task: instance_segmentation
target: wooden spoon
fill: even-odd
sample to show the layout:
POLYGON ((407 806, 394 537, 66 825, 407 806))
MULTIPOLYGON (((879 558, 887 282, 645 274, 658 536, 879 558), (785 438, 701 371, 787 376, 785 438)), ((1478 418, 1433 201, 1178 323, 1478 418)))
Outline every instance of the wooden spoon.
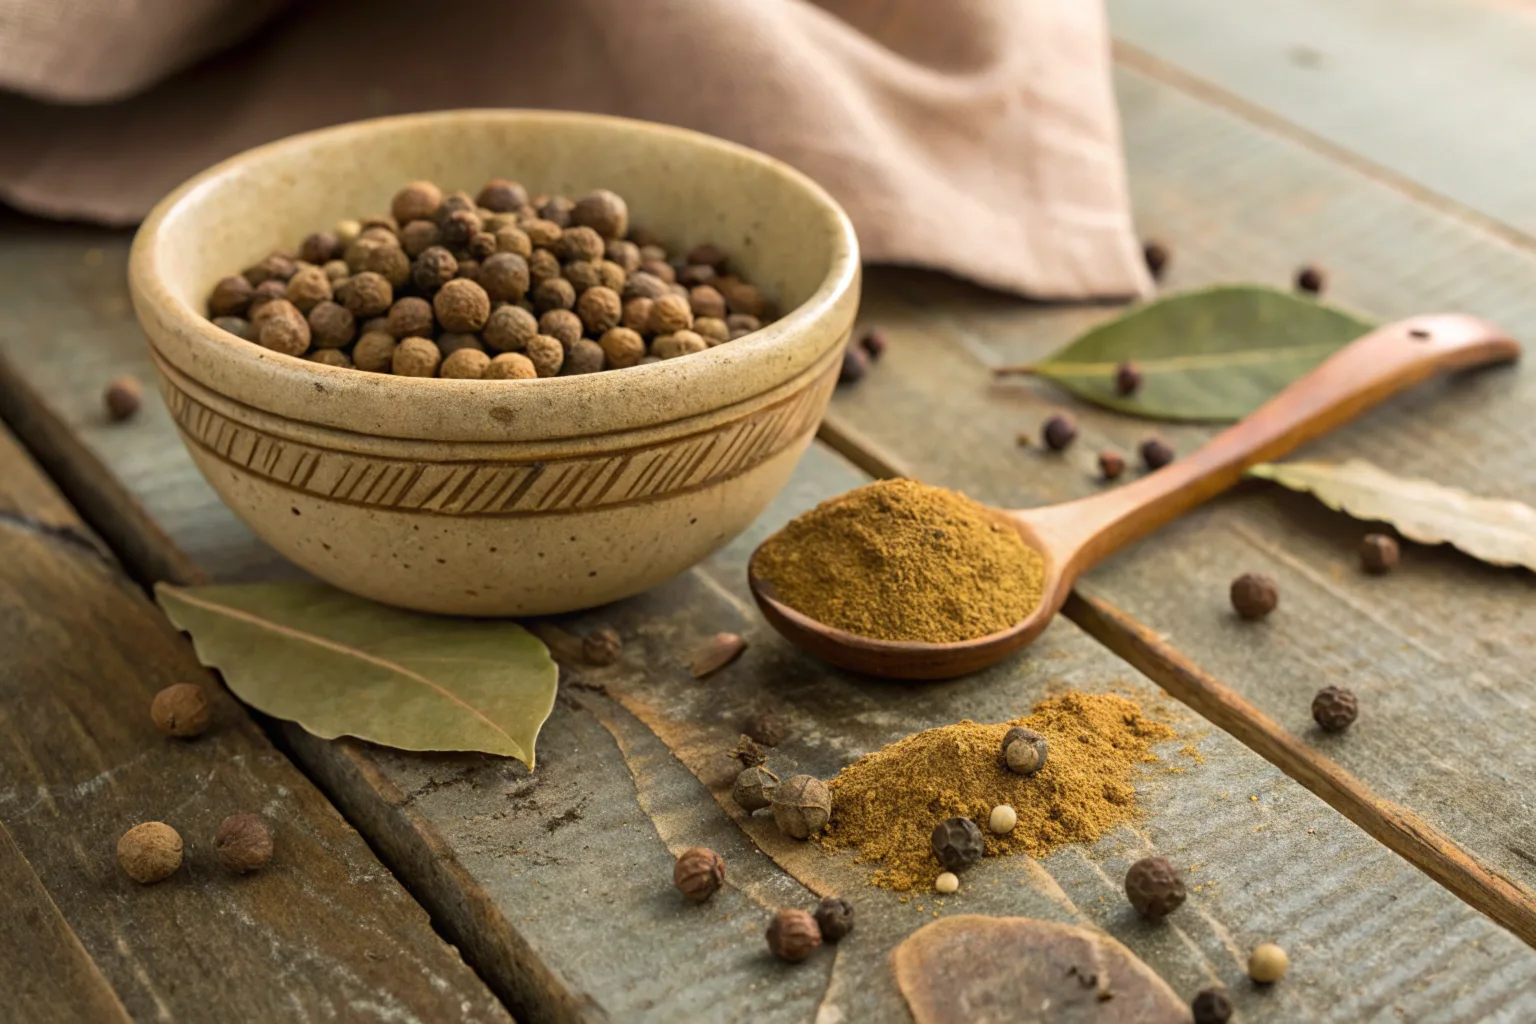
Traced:
POLYGON ((755 599, 770 624, 795 645, 841 668, 887 678, 946 679, 986 668, 1033 641, 1064 603, 1077 577, 1108 556, 1237 483, 1249 466, 1272 460, 1342 424, 1390 396, 1442 372, 1517 359, 1521 347, 1491 323, 1464 315, 1421 316, 1379 328, 1347 345, 1245 419, 1216 436, 1197 451, 1127 485, 1068 503, 1023 510, 993 510, 1045 559, 1043 601, 1028 617, 1010 628, 972 640, 940 644, 875 640, 830 628, 777 601, 771 585, 749 565, 749 583, 755 599))

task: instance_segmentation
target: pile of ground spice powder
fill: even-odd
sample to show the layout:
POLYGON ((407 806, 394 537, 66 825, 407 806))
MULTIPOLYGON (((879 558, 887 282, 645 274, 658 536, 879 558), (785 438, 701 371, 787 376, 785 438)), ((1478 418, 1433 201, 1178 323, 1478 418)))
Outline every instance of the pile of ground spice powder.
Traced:
POLYGON ((858 635, 881 640, 936 643, 965 641, 1010 628, 1040 605, 1044 574, 1042 557, 983 506, 958 493, 901 479, 876 482, 827 501, 796 519, 766 541, 753 558, 753 573, 771 584, 776 598, 818 622, 858 635))
POLYGON ((827 850, 855 850, 857 861, 881 863, 872 880, 878 885, 899 891, 929 886, 942 868, 929 847, 934 825, 950 816, 967 816, 983 828, 986 857, 1022 853, 1039 857, 1064 844, 1093 842, 1114 827, 1137 816, 1133 778, 1141 763, 1157 761, 1149 746, 1174 737, 1173 729, 1147 718, 1136 701, 1119 695, 1070 692, 1038 704, 1030 716, 1001 724, 978 724, 968 720, 910 735, 854 762, 829 783, 834 801, 830 825, 819 841, 827 850), (1022 726, 1043 734, 1050 746, 1046 766, 1032 777, 1014 775, 999 764, 999 747, 1011 726, 1022 726), (1005 836, 991 833, 986 826, 992 807, 1010 804, 1018 814, 1015 828, 1005 836))

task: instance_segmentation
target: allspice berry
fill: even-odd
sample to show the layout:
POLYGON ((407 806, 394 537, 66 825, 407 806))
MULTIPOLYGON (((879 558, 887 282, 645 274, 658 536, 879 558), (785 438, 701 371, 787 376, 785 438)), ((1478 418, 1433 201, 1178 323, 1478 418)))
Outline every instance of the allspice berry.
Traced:
POLYGON ((725 343, 731 339, 730 330, 725 321, 719 318, 702 316, 697 316, 692 330, 706 340, 712 346, 725 343))
POLYGON ((691 328, 693 321, 693 315, 688 301, 682 297, 666 294, 654 300, 647 326, 648 330, 659 335, 666 335, 691 328))
POLYGON ((308 313, 317 303, 332 299, 332 284, 323 269, 317 266, 310 266, 297 271, 287 283, 285 293, 286 298, 302 312, 308 313))
POLYGON ((1273 943, 1264 943, 1254 948, 1250 956, 1248 970, 1251 980, 1261 984, 1271 984, 1282 979, 1288 971, 1289 963, 1288 956, 1283 948, 1273 943))
POLYGON ((429 339, 418 337, 402 339, 393 351, 391 366, 393 374, 401 376, 424 377, 435 377, 441 361, 441 353, 434 342, 429 339))
POLYGON ((654 303, 652 299, 644 297, 633 297, 624 299, 623 312, 621 325, 639 332, 646 330, 650 312, 654 303))
MULTIPOLYGON (((357 332, 357 320, 351 311, 336 302, 327 300, 319 303, 310 310, 307 319, 313 344, 320 349, 339 349, 351 343, 357 332)), ((428 326, 430 330, 430 309, 428 326)))
POLYGON ((368 271, 355 274, 336 288, 336 299, 357 318, 364 319, 385 314, 393 303, 393 286, 380 274, 368 271))
POLYGON ((603 258, 606 248, 605 240, 592 228, 584 226, 573 226, 564 229, 554 248, 556 255, 567 261, 597 262, 603 258))
POLYGON ((542 334, 537 334, 526 342, 525 353, 534 366, 539 377, 552 377, 558 374, 564 362, 566 349, 558 339, 542 334))
POLYGON ((1149 471, 1154 471, 1167 465, 1174 460, 1175 454, 1172 448, 1162 439, 1154 437, 1144 441, 1140 447, 1140 453, 1145 468, 1149 471))
POLYGON ((490 314, 490 299, 485 289, 479 283, 460 278, 446 283, 435 295, 432 305, 438 321, 444 330, 455 332, 472 332, 480 330, 486 323, 490 314))
POLYGON ((1321 294, 1326 287, 1327 279, 1326 271, 1319 266, 1308 264, 1301 267, 1296 271, 1295 284, 1297 290, 1314 295, 1321 294))
POLYGON ((795 839, 805 839, 823 829, 831 817, 831 796, 827 787, 821 780, 809 775, 802 774, 793 776, 776 787, 772 796, 771 805, 775 822, 781 831, 795 839))
POLYGON ((1135 393, 1141 386, 1143 379, 1142 372, 1135 362, 1127 361, 1120 364, 1117 368, 1115 376, 1115 388, 1117 395, 1128 396, 1135 393))
POLYGON ((514 380, 535 379, 538 375, 533 363, 525 355, 515 352, 507 352, 493 357, 484 372, 481 379, 493 380, 514 380))
POLYGON ((219 826, 214 838, 214 844, 220 864, 229 871, 241 874, 259 870, 269 862, 273 854, 273 840, 270 830, 260 816, 250 813, 241 813, 227 816, 219 826))
POLYGON ((644 340, 638 332, 627 327, 614 327, 604 332, 599 343, 604 352, 609 367, 616 369, 637 365, 646 353, 644 340))
POLYGON ((1194 1024, 1229 1024, 1234 1011, 1234 1007, 1225 989, 1217 987, 1204 989, 1197 994, 1191 1004, 1194 1024))
POLYGON ((571 223, 592 229, 604 239, 619 239, 628 232, 628 211, 626 201, 614 192, 604 189, 598 189, 577 200, 570 213, 571 223))
POLYGON ((771 806, 773 794, 779 783, 778 777, 759 764, 746 768, 738 774, 732 789, 733 800, 745 811, 750 814, 754 811, 771 806))
POLYGON ((353 361, 356 368, 365 371, 379 373, 392 372, 392 363, 398 340, 388 333, 380 331, 364 333, 353 348, 353 361))
POLYGON ((103 402, 110 419, 116 422, 124 421, 136 414, 142 403, 142 389, 137 379, 130 375, 124 375, 113 379, 103 392, 103 402))
POLYGON ((570 348, 582 338, 584 329, 580 319, 572 310, 560 309, 552 309, 542 314, 538 320, 538 332, 559 339, 569 355, 570 348))
POLYGON ((769 747, 774 747, 785 741, 790 735, 789 728, 779 715, 770 711, 764 711, 753 715, 744 724, 742 732, 757 742, 769 747))
POLYGON ((1359 550, 1362 569, 1367 573, 1380 575, 1389 572, 1398 565, 1400 558, 1400 549, 1396 540, 1387 534, 1373 533, 1365 536, 1362 540, 1359 550))
POLYGON ((449 250, 441 246, 432 246, 423 251, 413 262, 411 274, 413 283, 424 292, 432 292, 455 279, 459 268, 457 260, 449 250))
POLYGON ((1071 417, 1063 414, 1055 414, 1048 418, 1043 425, 1042 437, 1047 447, 1054 451, 1061 451, 1068 447, 1076 438, 1078 433, 1077 427, 1071 417))
POLYGON ((674 333, 657 337, 652 344, 652 353, 661 359, 671 359, 698 353, 704 351, 709 347, 707 342, 698 334, 690 330, 681 330, 674 333))
POLYGON ((838 385, 854 384, 860 381, 867 375, 870 363, 868 355, 861 349, 854 346, 849 346, 844 350, 842 365, 840 369, 838 381, 838 385))
POLYGON ((943 820, 934 828, 930 841, 932 850, 942 866, 952 872, 963 871, 979 861, 984 851, 984 841, 980 828, 970 818, 957 816, 943 820))
POLYGON ((535 284, 529 296, 536 311, 541 313, 554 309, 570 309, 574 306, 576 299, 575 289, 571 282, 561 277, 552 277, 535 284))
POLYGON ((854 909, 847 900, 836 897, 826 897, 820 901, 813 915, 823 939, 829 942, 836 943, 849 934, 854 928, 854 909))
POLYGON ((462 347, 448 354, 443 359, 439 373, 440 378, 474 380, 481 379, 491 360, 489 355, 477 347, 462 347))
POLYGON ((1003 740, 1000 751, 1000 761, 1006 769, 1013 773, 1026 776, 1033 775, 1046 765, 1049 747, 1045 738, 1033 730, 1017 726, 1009 729, 1003 740))
POLYGON ((1185 902, 1186 890, 1182 875, 1169 861, 1161 857, 1149 857, 1136 861, 1128 870, 1125 880, 1125 891, 1132 906, 1145 917, 1152 920, 1158 920, 1170 914, 1185 902))
POLYGON ((213 317, 239 315, 247 311, 256 287, 243 275, 233 275, 222 279, 216 284, 208 300, 209 315, 213 317))
POLYGON ((484 186, 477 195, 476 202, 478 206, 498 213, 514 213, 528 204, 528 195, 526 190, 521 184, 504 179, 493 179, 484 186))
MULTIPOLYGON (((433 221, 424 219, 409 222, 402 227, 400 240, 402 247, 408 256, 415 260, 428 250, 441 245, 441 231, 433 221)), ((412 273, 414 278, 415 268, 413 263, 412 273)))
POLYGON ((604 351, 598 343, 586 338, 580 338, 572 344, 566 355, 563 371, 566 375, 586 374, 598 372, 604 369, 605 359, 604 351))
POLYGON ((1329 732, 1341 732, 1348 728, 1358 717, 1358 704, 1356 696, 1349 690, 1336 686, 1330 685, 1320 689, 1315 696, 1311 707, 1313 718, 1322 729, 1329 732))
POLYGON ((142 884, 152 884, 167 878, 179 868, 182 859, 183 845, 180 835, 170 826, 162 822, 152 821, 139 824, 125 832, 117 843, 117 855, 120 866, 129 877, 142 884))
POLYGON ((584 660, 591 665, 608 666, 617 662, 622 652, 622 640, 616 630, 608 626, 601 626, 589 632, 583 639, 582 646, 584 660))
POLYGON ((409 184, 396 193, 391 204, 391 214, 399 224, 404 225, 411 221, 432 219, 437 213, 444 198, 439 187, 430 181, 417 181, 409 184))
POLYGON ((483 331, 484 342, 492 349, 502 352, 522 351, 531 339, 540 332, 539 321, 527 310, 515 305, 504 305, 494 310, 489 317, 483 331))
POLYGON ((1230 599, 1234 609, 1241 618, 1252 621, 1264 618, 1274 610, 1278 603, 1278 586, 1274 579, 1266 575, 1255 573, 1245 573, 1234 580, 1230 587, 1230 599))
POLYGON ((619 324, 622 316, 622 301, 618 293, 606 287, 597 286, 589 288, 579 296, 574 311, 588 332, 594 335, 600 335, 619 324))
POLYGON ((317 232, 309 235, 301 242, 299 253, 300 258, 309 263, 322 267, 329 262, 338 258, 342 253, 343 247, 337 236, 331 232, 317 232))
POLYGON ((802 962, 821 944, 822 938, 819 928, 812 914, 800 909, 783 909, 776 913, 767 929, 766 936, 768 946, 773 955, 784 961, 794 963, 802 962))
POLYGON ((1145 263, 1154 280, 1160 280, 1171 259, 1172 254, 1169 246, 1163 241, 1156 239, 1149 239, 1144 243, 1143 252, 1145 263))
MULTIPOLYGON (((861 348, 868 354, 871 359, 878 360, 889 347, 889 337, 881 330, 871 330, 862 336, 859 342, 861 348)), ((739 318, 742 314, 736 314, 739 318)), ((757 329, 755 326, 749 329, 757 329)))
POLYGON ((1107 449, 1100 453, 1098 461, 1102 477, 1106 480, 1115 480, 1123 474, 1125 467, 1125 460, 1118 452, 1107 449))
POLYGON ((705 902, 722 887, 725 876, 725 866, 722 858, 712 849, 696 847, 684 851, 674 863, 673 884, 688 900, 698 903, 705 902))
POLYGON ((432 304, 423 298, 412 296, 398 299, 391 307, 387 315, 388 331, 398 339, 409 337, 430 337, 434 331, 434 313, 432 304))
POLYGON ((212 716, 211 708, 204 687, 194 683, 180 683, 166 687, 157 693, 152 702, 150 711, 151 717, 157 729, 167 735, 182 738, 190 738, 202 734, 209 726, 212 716))
POLYGON ((355 368, 352 360, 343 350, 331 348, 321 348, 313 351, 305 357, 309 361, 329 366, 346 369, 355 368))
POLYGON ((263 314, 258 333, 258 342, 264 347, 285 355, 299 356, 309 349, 312 338, 311 328, 303 313, 285 299, 275 299, 263 307, 263 314))
POLYGON ((714 288, 706 284, 693 286, 687 293, 691 310, 695 317, 711 317, 723 319, 727 312, 723 296, 714 288))

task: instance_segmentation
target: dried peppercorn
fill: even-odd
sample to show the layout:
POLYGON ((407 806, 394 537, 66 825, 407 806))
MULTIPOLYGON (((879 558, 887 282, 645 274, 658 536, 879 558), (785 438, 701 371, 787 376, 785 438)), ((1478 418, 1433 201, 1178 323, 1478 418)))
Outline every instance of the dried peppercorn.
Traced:
POLYGON ((520 225, 534 247, 549 249, 557 245, 561 238, 564 230, 562 226, 551 221, 542 219, 536 219, 524 222, 520 225))
POLYGON ((1106 480, 1115 480, 1123 474, 1125 467, 1125 461, 1122 455, 1115 451, 1106 449, 1100 453, 1098 461, 1102 477, 1106 480))
POLYGON ((345 307, 333 301, 323 301, 311 309, 307 318, 310 329, 312 344, 321 349, 339 349, 352 342, 357 332, 356 317, 345 307))
POLYGON ((571 222, 570 218, 574 205, 573 201, 564 196, 546 196, 541 203, 537 198, 532 202, 541 218, 552 222, 563 228, 568 226, 571 222))
POLYGON ((824 941, 836 943, 849 934, 854 928, 854 909, 847 900, 836 897, 827 897, 822 899, 813 915, 824 941))
POLYGON ((696 317, 692 329, 713 346, 724 343, 730 340, 730 332, 724 320, 712 317, 696 317))
POLYGON ((440 246, 442 239, 441 232, 436 223, 430 220, 414 220, 404 225, 400 237, 401 245, 406 254, 414 260, 430 248, 440 246))
POLYGON ((1232 1003, 1224 988, 1207 988, 1197 993, 1191 1004, 1193 1024, 1229 1024, 1234 1011, 1232 1003))
POLYGON ((1143 379, 1143 374, 1137 363, 1127 361, 1122 363, 1117 367, 1115 377, 1115 387, 1116 393, 1122 396, 1128 396, 1135 393, 1141 386, 1143 379))
POLYGON ((284 282, 295 272, 296 268, 292 259, 282 253, 274 253, 243 271, 243 274, 251 285, 258 286, 269 280, 284 282))
POLYGON ((214 318, 212 322, 215 326, 244 340, 257 341, 257 333, 250 321, 240 317, 228 316, 214 318))
POLYGON ((1184 903, 1187 895, 1182 875, 1169 861, 1161 857, 1149 857, 1136 861, 1128 870, 1125 880, 1125 891, 1132 906, 1143 916, 1153 920, 1161 919, 1171 913, 1184 903))
POLYGON ((350 369, 354 368, 353 360, 342 349, 328 348, 320 348, 309 353, 305 358, 312 362, 344 369, 350 369))
POLYGON ((1143 441, 1140 447, 1140 454, 1145 468, 1149 471, 1154 471, 1167 465, 1174 460, 1175 454, 1172 448, 1162 439, 1154 437, 1143 441))
POLYGON ((1313 295, 1320 295, 1327 285, 1327 275, 1325 270, 1319 266, 1308 264, 1297 269, 1295 280, 1295 285, 1298 290, 1313 295))
POLYGON ((701 285, 706 285, 713 281, 718 275, 713 267, 701 264, 687 264, 677 271, 676 281, 684 286, 690 288, 701 285))
POLYGON ((722 887, 725 877, 725 865, 719 854, 708 848, 696 847, 685 850, 674 862, 673 884, 690 902, 704 903, 722 887))
POLYGON ((285 297, 302 312, 307 313, 319 303, 331 299, 333 293, 331 281, 320 266, 310 266, 297 271, 286 284, 285 297))
POLYGON ((565 348, 558 339, 542 334, 537 334, 526 342, 524 352, 527 357, 533 364, 539 377, 553 377, 559 373, 565 358, 565 348))
POLYGON ((373 238, 361 237, 348 247, 345 258, 347 265, 354 275, 367 271, 377 273, 389 282, 392 287, 401 287, 411 279, 412 266, 411 261, 397 240, 392 235, 388 242, 373 238))
POLYGON ((482 230, 471 237, 465 248, 467 254, 472 260, 483 261, 499 252, 495 235, 488 231, 482 230))
POLYGON ((1387 534, 1372 533, 1365 536, 1362 540, 1359 550, 1362 569, 1369 574, 1385 574, 1397 566, 1400 559, 1400 549, 1396 540, 1387 534))
POLYGON ((579 338, 567 351, 562 372, 568 375, 575 375, 599 372, 605 368, 605 353, 601 346, 596 342, 586 338, 579 338))
POLYGON ((165 879, 178 869, 182 861, 183 843, 175 829, 163 822, 151 821, 136 825, 123 834, 117 845, 117 856, 120 866, 129 877, 142 884, 152 884, 165 879))
POLYGON ((537 371, 529 358, 521 353, 515 352, 506 352, 492 358, 481 379, 512 380, 533 379, 537 377, 537 371))
POLYGON ((538 317, 538 332, 559 339, 568 353, 572 346, 583 336, 583 325, 579 317, 572 310, 552 309, 538 317))
POLYGON ((310 346, 312 335, 310 324, 299 310, 285 299, 276 299, 264 306, 258 330, 258 341, 263 347, 291 356, 301 356, 310 346))
POLYGON ((484 288, 476 282, 460 278, 445 284, 434 296, 432 304, 437 321, 445 330, 453 332, 472 332, 480 330, 488 320, 490 312, 490 298, 484 288))
POLYGON ((1329 685, 1320 689, 1313 699, 1311 709, 1313 718, 1322 729, 1329 732, 1341 732, 1347 729, 1358 717, 1358 704, 1356 696, 1349 690, 1337 686, 1329 685))
POLYGON ((661 359, 672 359, 704 351, 709 347, 707 342, 698 334, 690 330, 682 330, 674 333, 657 337, 652 344, 651 353, 661 359))
POLYGON ((471 349, 483 352, 485 349, 478 336, 472 333, 445 333, 438 336, 436 343, 445 360, 455 352, 465 349, 471 349))
POLYGON ((526 189, 519 183, 503 179, 492 179, 482 188, 476 198, 477 205, 498 213, 514 213, 528 204, 528 195, 526 189))
POLYGON ((587 290, 601 283, 601 272, 599 263, 580 261, 571 261, 562 265, 561 276, 570 282, 576 290, 578 297, 587 290))
POLYGON ((505 252, 495 252, 482 261, 476 280, 492 301, 511 302, 523 297, 530 287, 531 279, 527 261, 522 256, 505 252))
POLYGON ((385 314, 393 303, 393 287, 384 277, 374 272, 361 272, 349 278, 336 288, 336 300, 356 317, 362 319, 385 314))
POLYGON ((597 189, 578 200, 571 209, 570 218, 572 224, 593 229, 604 239, 619 239, 628 232, 628 211, 626 201, 614 192, 604 189, 597 189))
POLYGON ((724 297, 714 288, 706 284, 695 286, 689 289, 688 296, 691 311, 695 317, 714 317, 723 319, 726 314, 724 297))
POLYGON ((559 261, 550 251, 543 249, 535 249, 530 256, 526 258, 529 269, 531 286, 536 287, 546 281, 562 277, 563 270, 559 261))
POLYGON ((657 300, 669 294, 667 283, 659 278, 642 270, 637 270, 628 276, 621 294, 626 301, 641 298, 649 300, 657 300))
POLYGON ((729 312, 742 313, 761 318, 767 313, 767 301, 757 287, 738 278, 727 275, 719 278, 714 286, 725 299, 729 312))
POLYGON ((638 332, 626 327, 614 327, 603 333, 599 341, 609 367, 615 369, 636 366, 646 353, 644 340, 638 332))
POLYGON ((493 310, 483 330, 483 339, 489 347, 500 352, 520 351, 524 349, 529 340, 540 332, 538 319, 531 313, 517 305, 505 305, 493 310))
POLYGON ((692 248, 686 255, 686 263, 706 265, 718 272, 722 272, 728 259, 727 255, 720 247, 713 243, 706 242, 692 248))
POLYGON ((531 300, 536 310, 542 313, 552 309, 570 309, 575 305, 576 295, 574 286, 562 277, 554 277, 540 282, 534 286, 530 295, 531 300))
POLYGON ((869 369, 869 358, 863 350, 853 346, 849 346, 844 350, 842 364, 839 374, 838 385, 859 383, 867 374, 869 369))
POLYGON ((805 911, 797 909, 784 909, 777 912, 770 923, 766 932, 766 938, 769 949, 774 956, 787 962, 796 963, 804 961, 821 943, 822 939, 819 928, 813 916, 805 911))
POLYGON ((1028 776, 1034 774, 1046 765, 1048 754, 1048 745, 1045 737, 1035 731, 1016 726, 1009 729, 1005 735, 1001 747, 999 757, 1001 764, 1008 770, 1016 774, 1028 776))
POLYGON ((431 336, 435 325, 433 307, 431 303, 420 297, 409 296, 396 300, 387 314, 388 331, 398 339, 413 336, 431 336))
POLYGON ((354 347, 352 355, 354 365, 358 370, 380 373, 391 372, 394 353, 399 340, 384 331, 371 331, 363 334, 354 347))
POLYGON ((1143 252, 1145 263, 1154 280, 1161 280, 1162 276, 1172 257, 1171 248, 1164 242, 1157 239, 1149 239, 1144 243, 1143 252))
POLYGON ((301 242, 299 253, 301 259, 314 265, 321 266, 339 257, 344 248, 335 233, 327 232, 317 232, 309 235, 301 242))
POLYGON ((750 716, 743 727, 742 732, 761 744, 770 747, 777 746, 789 738, 790 731, 788 726, 779 715, 770 711, 763 711, 750 716))
POLYGON ((411 274, 413 283, 424 292, 433 292, 455 279, 459 269, 457 260, 447 248, 440 246, 432 246, 421 253, 414 261, 411 274))
POLYGON ((440 188, 435 183, 428 181, 416 181, 405 186, 396 193, 391 202, 391 213, 397 223, 403 225, 416 220, 430 220, 436 216, 444 198, 440 188))
POLYGON ((590 664, 600 666, 614 665, 622 653, 622 640, 616 630, 609 626, 600 626, 589 632, 583 639, 582 647, 584 659, 590 664))
POLYGON ((960 872, 974 865, 983 856, 984 842, 980 828, 970 818, 957 816, 942 820, 934 829, 930 838, 931 849, 942 866, 951 872, 960 872))
POLYGON ((778 776, 759 765, 743 768, 733 783, 732 792, 733 800, 745 811, 749 814, 757 810, 769 807, 772 802, 772 796, 779 782, 778 776))
POLYGON ((648 322, 651 309, 654 303, 652 299, 641 297, 625 299, 623 306, 622 325, 638 332, 645 330, 648 322))
POLYGON ((1272 577, 1256 573, 1244 573, 1232 582, 1229 593, 1232 606, 1241 618, 1252 621, 1262 619, 1273 611, 1278 603, 1278 585, 1272 577))
POLYGON ((508 226, 499 229, 494 233, 498 251, 520 256, 526 260, 532 254, 533 246, 529 236, 517 226, 508 226))
POLYGON ((1078 430, 1072 418, 1064 414, 1056 414, 1049 417, 1045 422, 1042 429, 1042 438, 1046 446, 1054 451, 1063 451, 1077 438, 1078 430))
POLYGON ((649 330, 658 335, 670 334, 691 328, 693 321, 693 315, 687 299, 668 294, 654 300, 647 326, 649 330))
POLYGON ((772 794, 771 807, 776 824, 783 833, 797 839, 805 839, 823 829, 831 817, 831 793, 822 781, 810 775, 801 774, 792 777, 777 786, 772 794))
POLYGON ((461 347, 450 353, 444 353, 439 372, 440 377, 446 379, 477 380, 481 379, 490 362, 490 358, 477 344, 472 347, 461 347))
POLYGON ((586 289, 577 300, 575 311, 587 331, 595 335, 600 335, 611 328, 618 326, 622 317, 622 301, 618 293, 606 287, 600 285, 586 289))
POLYGON ((456 210, 438 222, 443 242, 450 248, 466 246, 471 238, 482 231, 484 226, 480 215, 472 210, 456 210))
MULTIPOLYGON (((872 330, 865 333, 860 340, 859 345, 873 359, 879 359, 889 347, 889 338, 882 330, 872 330)), ((735 314, 739 317, 743 314, 735 314)))
POLYGON ((264 282, 256 287, 253 292, 247 310, 247 316, 253 324, 259 327, 264 308, 273 301, 286 298, 286 284, 282 281, 274 279, 264 282))
POLYGON ((142 388, 135 377, 124 375, 113 379, 103 392, 103 402, 110 419, 115 422, 125 421, 136 414, 142 403, 142 388))
POLYGON ((591 228, 583 226, 575 226, 564 229, 559 240, 554 248, 555 254, 564 260, 596 262, 602 259, 606 249, 606 244, 601 235, 591 228))
POLYGON ((209 315, 213 317, 239 315, 246 312, 256 288, 244 275, 231 275, 220 280, 215 286, 208 300, 209 315))
POLYGON ((206 693, 202 686, 192 683, 181 683, 169 686, 158 692, 152 702, 150 710, 151 718, 158 730, 167 735, 180 738, 191 738, 201 735, 210 725, 212 714, 206 693))
POLYGON ((219 826, 214 838, 214 844, 221 866, 232 872, 242 874, 258 870, 266 865, 272 857, 274 846, 270 829, 258 815, 249 812, 227 816, 219 826))
POLYGON ((418 337, 401 339, 392 354, 391 369, 394 374, 399 376, 430 377, 436 376, 441 360, 441 353, 434 342, 429 339, 418 337))

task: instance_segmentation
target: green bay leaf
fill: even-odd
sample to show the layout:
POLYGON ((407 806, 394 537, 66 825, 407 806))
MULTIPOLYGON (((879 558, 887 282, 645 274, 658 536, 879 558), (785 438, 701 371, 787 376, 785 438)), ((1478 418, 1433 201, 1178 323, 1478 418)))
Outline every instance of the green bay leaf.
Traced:
POLYGON ((388 608, 314 582, 182 587, 158 584, 155 596, 174 625, 190 634, 200 662, 221 672, 233 693, 267 715, 296 722, 322 739, 348 736, 411 751, 477 751, 513 757, 533 767, 535 741, 554 704, 559 672, 542 641, 510 621, 452 619, 388 608))
POLYGON ((1425 544, 1447 543, 1480 560, 1498 566, 1523 566, 1536 571, 1536 509, 1513 500, 1482 498, 1429 481, 1395 476, 1362 459, 1338 463, 1312 462, 1266 463, 1249 468, 1248 474, 1305 493, 1310 493, 1330 508, 1358 519, 1391 523, 1403 537, 1425 544))
POLYGON ((1085 400, 1119 411, 1155 419, 1196 422, 1227 422, 1247 415, 1348 342, 1370 330, 1373 325, 1346 312, 1300 296, 1261 286, 1231 285, 1174 295, 1135 308, 1115 319, 1092 328, 1028 371, 1053 381, 1085 400), (1140 387, 1130 396, 1118 395, 1115 385, 1116 367, 1128 360, 1137 363, 1144 376, 1140 387))

